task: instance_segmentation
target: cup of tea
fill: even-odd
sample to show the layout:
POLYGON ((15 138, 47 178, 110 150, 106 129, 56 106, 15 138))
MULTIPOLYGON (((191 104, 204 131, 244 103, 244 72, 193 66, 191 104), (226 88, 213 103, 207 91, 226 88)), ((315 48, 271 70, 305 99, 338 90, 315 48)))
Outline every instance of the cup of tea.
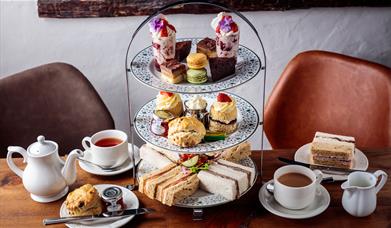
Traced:
POLYGON ((318 170, 312 170, 306 167, 301 166, 297 165, 288 165, 280 168, 275 171, 273 181, 274 185, 274 189, 273 194, 276 201, 281 205, 286 208, 295 210, 302 209, 310 205, 314 201, 318 186, 322 180, 322 173, 318 170))
POLYGON ((114 167, 118 166, 122 164, 129 158, 128 151, 128 137, 126 133, 122 131, 118 130, 104 130, 94 134, 90 137, 84 137, 82 140, 82 145, 85 150, 85 155, 86 159, 96 164, 107 167, 114 167))

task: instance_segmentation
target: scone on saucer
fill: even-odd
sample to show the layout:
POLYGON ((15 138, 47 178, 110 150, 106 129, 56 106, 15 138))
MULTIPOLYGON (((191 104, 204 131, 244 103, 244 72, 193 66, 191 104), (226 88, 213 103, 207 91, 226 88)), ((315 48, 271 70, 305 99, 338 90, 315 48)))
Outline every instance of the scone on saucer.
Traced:
POLYGON ((178 117, 182 115, 183 111, 183 104, 181 98, 179 94, 172 93, 170 92, 160 91, 158 95, 157 96, 156 102, 156 106, 155 110, 162 110, 167 111, 174 115, 176 117, 178 117))
POLYGON ((69 193, 66 199, 65 204, 69 214, 73 216, 97 215, 102 213, 102 204, 101 199, 98 192, 96 188, 90 184, 86 184, 76 189, 73 192, 69 193))
POLYGON ((173 120, 169 123, 168 138, 169 142, 175 145, 182 147, 191 147, 196 145, 200 143, 206 134, 206 130, 202 122, 197 119, 193 117, 181 117, 173 120))
POLYGON ((221 132, 229 134, 235 131, 237 127, 237 109, 235 100, 226 94, 220 92, 217 97, 217 101, 212 104, 210 112, 209 129, 212 132, 221 132))

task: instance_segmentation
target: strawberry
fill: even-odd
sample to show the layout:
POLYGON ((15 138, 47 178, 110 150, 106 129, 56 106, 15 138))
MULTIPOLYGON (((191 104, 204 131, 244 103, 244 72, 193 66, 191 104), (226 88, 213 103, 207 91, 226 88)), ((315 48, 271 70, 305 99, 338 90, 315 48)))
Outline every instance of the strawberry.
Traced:
POLYGON ((231 98, 227 95, 223 93, 219 93, 217 96, 217 101, 220 102, 232 102, 231 98))
POLYGON ((174 95, 174 93, 164 91, 160 91, 160 93, 161 95, 170 97, 174 95))

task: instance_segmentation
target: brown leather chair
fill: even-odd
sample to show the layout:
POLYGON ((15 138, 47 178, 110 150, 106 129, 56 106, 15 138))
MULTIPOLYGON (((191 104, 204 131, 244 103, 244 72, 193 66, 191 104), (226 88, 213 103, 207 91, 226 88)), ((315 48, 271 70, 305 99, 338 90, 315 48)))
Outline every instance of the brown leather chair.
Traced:
POLYGON ((382 148, 391 147, 391 69, 378 64, 340 54, 322 51, 308 51, 298 55, 289 62, 274 88, 265 107, 264 124, 265 133, 273 148, 297 148, 311 141, 316 131, 332 133, 352 136, 356 137, 356 146, 364 148, 382 148))
POLYGON ((55 141, 59 144, 59 151, 61 155, 69 153, 71 149, 81 148, 81 142, 82 138, 103 129, 110 129, 114 128, 114 122, 108 110, 94 88, 81 72, 71 65, 63 63, 52 63, 31 69, 0 79, 0 157, 5 157, 7 153, 7 147, 10 145, 16 145, 26 147, 35 141, 38 135, 43 135, 48 139, 55 141))

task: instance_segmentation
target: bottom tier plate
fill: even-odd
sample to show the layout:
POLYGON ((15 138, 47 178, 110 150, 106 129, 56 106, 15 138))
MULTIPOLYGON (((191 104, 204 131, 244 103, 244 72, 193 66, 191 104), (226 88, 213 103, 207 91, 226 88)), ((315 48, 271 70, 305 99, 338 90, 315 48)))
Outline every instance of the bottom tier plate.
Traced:
MULTIPOLYGON (((203 208, 212 207, 224 204, 231 202, 231 201, 218 194, 214 194, 198 189, 194 194, 186 198, 174 205, 174 206, 186 208, 203 208)), ((258 173, 256 165, 251 158, 247 157, 247 158, 240 160, 239 164, 249 167, 254 168, 256 172, 255 171, 255 176, 254 181, 251 185, 246 191, 241 194, 239 198, 248 192, 254 185, 258 177, 258 173)), ((139 177, 150 172, 157 169, 157 168, 143 160, 141 160, 138 166, 138 170, 137 175, 139 177)))

